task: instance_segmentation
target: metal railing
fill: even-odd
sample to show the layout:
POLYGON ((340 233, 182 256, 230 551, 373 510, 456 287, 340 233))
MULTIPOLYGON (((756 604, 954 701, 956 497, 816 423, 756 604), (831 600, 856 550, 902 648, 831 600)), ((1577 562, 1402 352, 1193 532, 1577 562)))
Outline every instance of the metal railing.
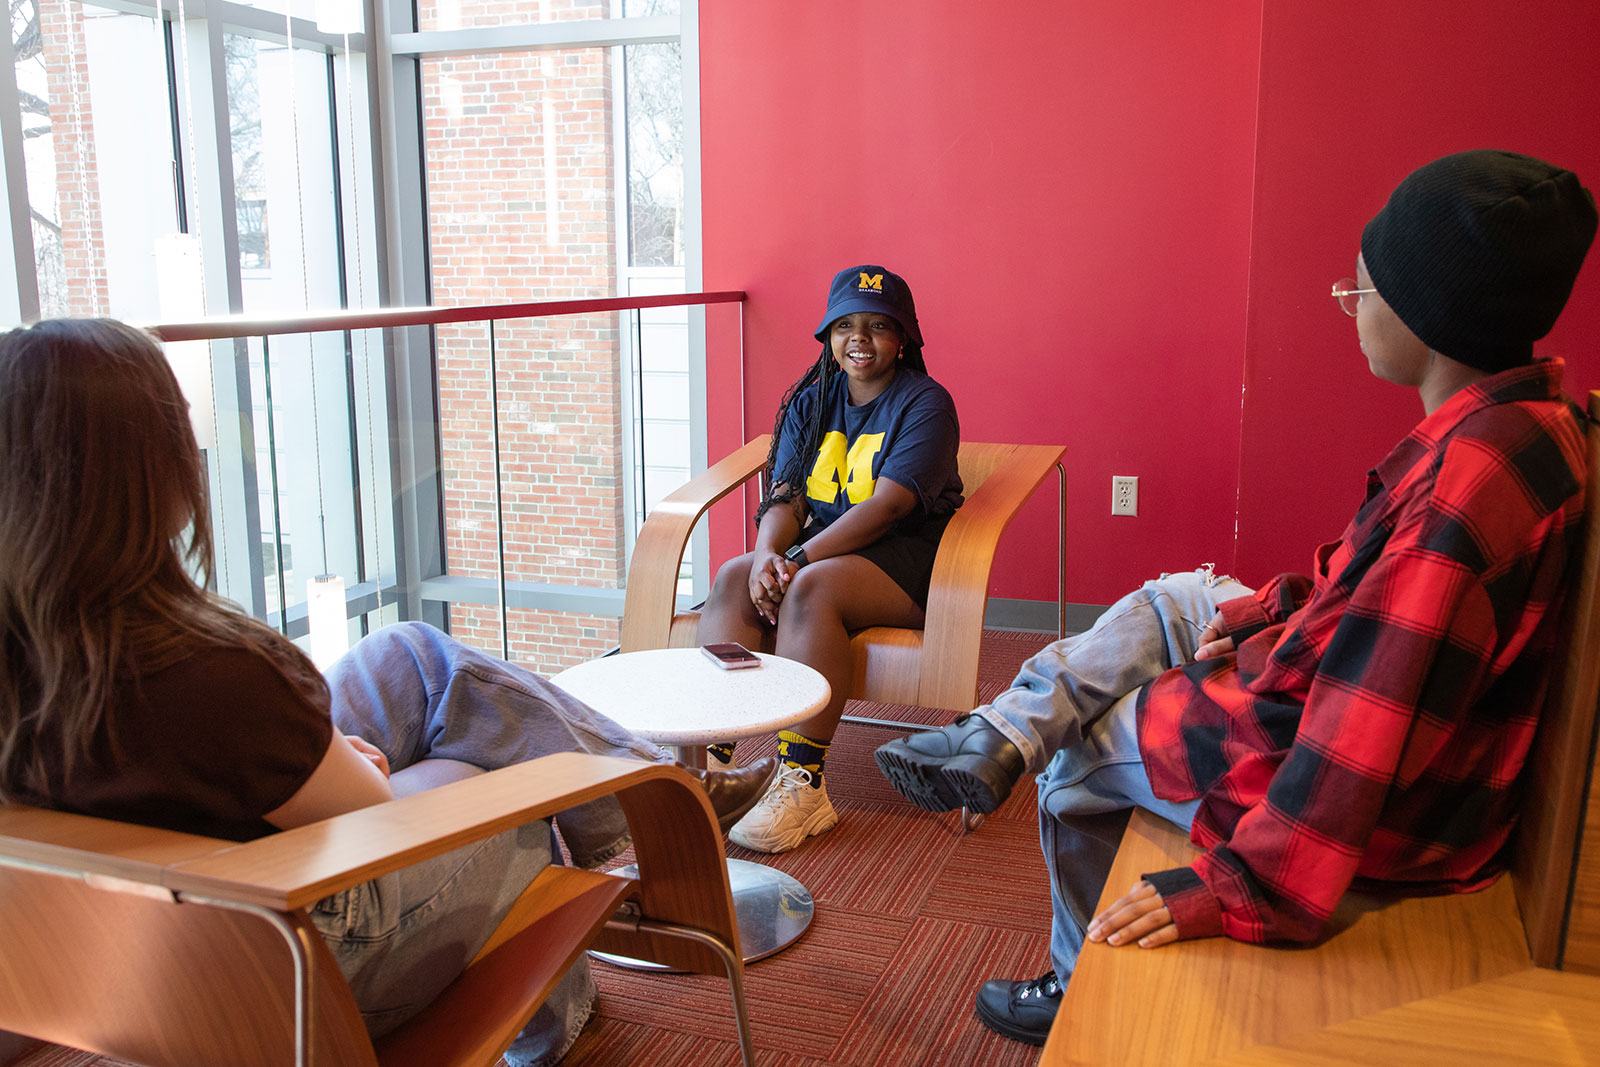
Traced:
POLYGON ((279 316, 224 316, 183 323, 147 324, 143 326, 162 341, 216 340, 260 336, 401 327, 558 316, 676 306, 698 306, 745 301, 746 294, 740 290, 688 294, 584 299, 524 303, 446 307, 415 307, 291 314, 279 316))
MULTIPOLYGON (((428 327, 430 357, 436 340, 431 328, 454 323, 486 323, 493 469, 496 575, 492 592, 486 580, 449 575, 443 564, 442 510, 396 504, 394 582, 386 586, 383 574, 353 583, 347 594, 347 618, 399 602, 403 618, 420 618, 422 602, 497 603, 503 656, 510 658, 508 607, 538 606, 559 611, 600 604, 620 615, 622 591, 532 582, 508 582, 506 571, 499 390, 495 326, 497 322, 674 307, 740 304, 739 361, 743 390, 743 290, 445 307, 411 307, 255 316, 222 316, 195 321, 143 324, 158 339, 168 342, 244 340, 294 334, 345 333, 370 330, 385 330, 385 375, 407 384, 390 394, 433 390, 432 360, 405 359, 405 345, 394 343, 404 327, 428 327), (420 514, 431 509, 441 527, 435 535, 420 531, 420 514), (433 543, 435 536, 440 547, 435 564, 422 559, 421 542, 433 543)), ((398 495, 415 489, 416 454, 436 454, 439 430, 435 422, 431 441, 401 440, 389 455, 390 474, 398 495)), ((291 608, 284 599, 278 611, 265 610, 268 619, 290 637, 304 634, 306 626, 304 604, 291 608)), ((396 404, 388 410, 390 443, 397 441, 396 421, 414 424, 396 404)), ((282 532, 274 522, 282 574, 282 532)), ((363 553, 358 537, 357 557, 363 553)))

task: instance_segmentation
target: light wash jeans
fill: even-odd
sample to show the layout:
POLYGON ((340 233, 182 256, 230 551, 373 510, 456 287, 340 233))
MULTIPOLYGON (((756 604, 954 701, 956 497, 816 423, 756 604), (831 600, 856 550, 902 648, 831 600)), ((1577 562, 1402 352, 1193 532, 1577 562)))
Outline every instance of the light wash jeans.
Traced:
MULTIPOLYGON (((637 738, 537 675, 462 645, 437 629, 418 623, 399 623, 371 633, 328 671, 333 717, 342 733, 359 735, 382 750, 395 771, 427 758, 446 758, 494 769, 555 752, 574 751, 659 762, 672 759, 663 749, 637 738)), ((322 899, 310 914, 349 981, 370 1033, 381 1037, 428 1004, 464 969, 519 895, 547 864, 559 861, 549 823, 536 821, 322 899)), ((595 992, 586 957, 579 958, 505 1054, 512 1067, 542 1067, 561 1059, 587 1021, 595 992)), ((621 851, 629 844, 625 816, 611 797, 557 815, 556 823, 576 864, 592 867, 621 851)))
POLYGON ((1010 688, 976 711, 1017 745, 1037 779, 1041 846, 1052 881, 1052 964, 1062 985, 1068 982, 1133 807, 1143 808, 1186 828, 1191 826, 1199 801, 1175 803, 1154 796, 1135 736, 1138 690, 1167 669, 1192 660, 1200 633, 1222 602, 1251 592, 1232 578, 1217 576, 1209 564, 1194 572, 1161 576, 1115 603, 1085 632, 1051 644, 1025 663, 1010 688))

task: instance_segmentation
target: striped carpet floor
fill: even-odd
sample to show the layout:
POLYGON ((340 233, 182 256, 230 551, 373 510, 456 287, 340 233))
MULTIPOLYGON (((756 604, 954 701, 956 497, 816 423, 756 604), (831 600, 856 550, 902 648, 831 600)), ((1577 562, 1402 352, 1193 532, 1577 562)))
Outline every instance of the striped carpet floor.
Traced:
MULTIPOLYGON (((976 833, 962 834, 956 813, 933 815, 910 806, 882 777, 871 758, 875 747, 898 734, 879 727, 843 724, 827 762, 827 785, 840 825, 790 853, 768 857, 729 845, 729 856, 761 860, 798 878, 814 895, 817 917, 793 947, 747 968, 746 989, 759 1067, 1020 1067, 1037 1063, 1038 1051, 985 1030, 971 1012, 974 989, 987 978, 1032 978, 1047 966, 1050 905, 1031 789, 1021 787, 976 833)), ((563 1062, 566 1067, 738 1067, 740 1060, 726 981, 703 976, 644 974, 595 963, 600 994, 595 1016, 563 1062)), ((1021 662, 1048 639, 1037 634, 987 630, 981 660, 980 697, 987 701, 1010 681, 1021 662)), ((52 1047, 25 1057, 16 1067, 123 1067, 120 1061, 52 1047)), ((847 714, 941 725, 950 712, 852 701, 847 714)), ((754 760, 776 748, 771 740, 740 745, 739 761, 754 760)))

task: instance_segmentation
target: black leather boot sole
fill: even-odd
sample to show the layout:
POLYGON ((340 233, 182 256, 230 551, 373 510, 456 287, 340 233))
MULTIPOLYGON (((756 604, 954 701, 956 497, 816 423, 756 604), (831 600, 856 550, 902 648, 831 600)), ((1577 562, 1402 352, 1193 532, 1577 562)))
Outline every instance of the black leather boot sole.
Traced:
POLYGON ((937 812, 964 808, 988 815, 1000 808, 1015 781, 995 760, 984 755, 970 753, 951 756, 934 756, 914 750, 903 740, 888 742, 876 750, 875 759, 881 771, 894 787, 908 799, 922 809, 937 812))

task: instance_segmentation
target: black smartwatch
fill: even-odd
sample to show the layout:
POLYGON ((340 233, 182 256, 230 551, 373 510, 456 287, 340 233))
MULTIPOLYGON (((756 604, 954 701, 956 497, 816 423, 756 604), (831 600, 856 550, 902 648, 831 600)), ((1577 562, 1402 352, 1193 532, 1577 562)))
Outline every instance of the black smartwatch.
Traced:
POLYGON ((803 545, 799 544, 795 544, 788 549, 785 554, 785 559, 794 563, 798 567, 803 567, 810 562, 805 552, 803 545))

